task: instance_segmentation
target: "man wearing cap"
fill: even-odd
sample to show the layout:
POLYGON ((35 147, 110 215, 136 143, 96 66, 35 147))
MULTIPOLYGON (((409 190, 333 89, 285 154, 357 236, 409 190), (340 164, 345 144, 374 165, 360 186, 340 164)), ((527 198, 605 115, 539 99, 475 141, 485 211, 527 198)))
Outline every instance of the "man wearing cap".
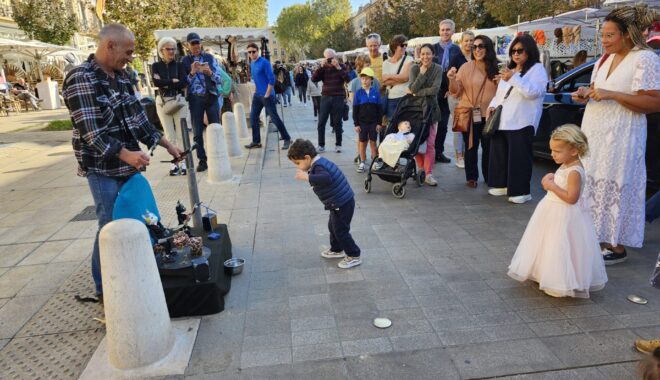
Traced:
POLYGON ((291 140, 284 124, 277 113, 275 104, 274 93, 275 77, 269 61, 259 55, 259 47, 254 43, 247 44, 247 50, 251 63, 250 65, 252 77, 255 84, 256 90, 253 97, 250 114, 250 118, 253 137, 251 143, 245 146, 247 149, 262 148, 259 125, 259 116, 264 106, 268 115, 277 128, 283 141, 282 150, 288 150, 291 140))
POLYGON ((204 131, 204 116, 205 112, 209 124, 220 123, 220 109, 218 99, 219 95, 218 86, 222 86, 222 81, 215 58, 211 55, 204 52, 199 35, 193 32, 188 34, 186 39, 189 45, 190 53, 182 58, 182 63, 187 74, 186 79, 188 84, 187 99, 189 106, 195 142, 197 146, 197 156, 199 161, 196 171, 201 172, 207 169, 207 158, 205 150, 203 137, 204 131))

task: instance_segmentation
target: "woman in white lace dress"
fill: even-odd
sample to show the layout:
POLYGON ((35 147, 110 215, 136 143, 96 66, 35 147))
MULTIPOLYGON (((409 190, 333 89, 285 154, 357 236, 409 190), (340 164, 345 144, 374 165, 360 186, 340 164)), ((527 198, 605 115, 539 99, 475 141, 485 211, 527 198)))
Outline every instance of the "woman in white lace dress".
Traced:
POLYGON ((622 7, 611 12, 605 19, 602 30, 602 43, 606 54, 595 64, 590 87, 582 87, 572 95, 576 102, 588 102, 581 127, 589 140, 593 153, 583 161, 587 177, 587 196, 590 202, 597 234, 601 243, 605 243, 604 256, 606 265, 625 261, 627 255, 624 246, 641 247, 644 239, 644 204, 646 180, 645 155, 647 132, 645 114, 660 111, 660 59, 645 43, 641 31, 653 22, 654 15, 644 7, 622 7))

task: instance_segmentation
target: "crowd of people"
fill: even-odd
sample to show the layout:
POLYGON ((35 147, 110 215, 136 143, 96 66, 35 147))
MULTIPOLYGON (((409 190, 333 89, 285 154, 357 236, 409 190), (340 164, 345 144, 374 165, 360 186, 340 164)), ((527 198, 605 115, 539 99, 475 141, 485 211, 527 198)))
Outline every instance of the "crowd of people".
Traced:
MULTIPOLYGON (((336 153, 342 153, 343 121, 348 121, 348 109, 351 104, 358 147, 357 172, 364 172, 369 145, 372 161, 379 155, 377 141, 411 144, 410 124, 402 120, 392 136, 384 136, 384 127, 397 111, 397 106, 405 97, 422 100, 430 111, 429 131, 415 157, 417 166, 426 172, 426 184, 436 187, 443 179, 433 176, 433 164, 450 162, 443 149, 449 128, 453 128, 456 166, 464 166, 467 189, 479 187, 479 151, 481 147, 481 174, 491 196, 505 196, 513 205, 531 201, 532 141, 540 121, 548 77, 534 39, 528 35, 518 34, 510 44, 507 62, 498 62, 493 41, 487 36, 464 33, 459 46, 451 41, 455 27, 451 19, 439 22, 440 42, 421 46, 414 57, 408 54, 407 37, 398 34, 389 41, 389 55, 380 55, 381 36, 374 33, 365 37, 368 54, 358 57, 355 70, 328 47, 316 68, 300 64, 291 71, 262 57, 256 43, 246 45, 255 89, 250 112, 252 140, 247 149, 262 148, 258 116, 264 108, 277 128, 289 157, 298 169, 296 179, 308 181, 329 212, 330 248, 321 254, 328 259, 343 258, 338 267, 346 269, 362 264, 361 252, 349 231, 355 207, 354 194, 341 170, 326 156, 326 124, 330 120, 336 153), (311 98, 317 123, 317 143, 299 139, 293 142, 275 107, 278 101, 289 107, 295 90, 302 105, 311 98)), ((589 297, 589 292, 602 289, 607 281, 605 266, 626 261, 626 247, 642 247, 644 237, 646 173, 644 159, 647 113, 660 111, 660 59, 646 44, 642 31, 653 22, 653 14, 643 7, 621 7, 609 13, 602 26, 601 39, 605 52, 594 68, 590 86, 577 89, 572 98, 587 105, 582 126, 566 125, 554 130, 549 143, 558 171, 543 176, 542 185, 547 194, 535 210, 510 265, 508 274, 519 281, 534 280, 549 296, 589 297)), ((183 153, 176 143, 177 121, 190 114, 197 148, 198 172, 207 169, 203 137, 203 124, 220 122, 222 70, 212 55, 205 53, 196 32, 187 35, 190 52, 179 61, 175 60, 176 41, 167 37, 158 41, 160 61, 153 66, 153 78, 160 91, 159 114, 165 129, 165 137, 149 123, 123 68, 131 61, 135 43, 133 34, 120 24, 109 24, 101 30, 98 52, 67 75, 62 93, 74 124, 73 143, 80 174, 87 177, 97 210, 99 230, 109 221, 116 196, 124 181, 149 163, 149 156, 140 150, 138 142, 165 147, 177 163, 183 153)), ((97 237, 92 258, 92 271, 98 295, 102 293, 97 237)), ((660 347, 660 342, 639 341, 637 347, 644 352, 660 347)))

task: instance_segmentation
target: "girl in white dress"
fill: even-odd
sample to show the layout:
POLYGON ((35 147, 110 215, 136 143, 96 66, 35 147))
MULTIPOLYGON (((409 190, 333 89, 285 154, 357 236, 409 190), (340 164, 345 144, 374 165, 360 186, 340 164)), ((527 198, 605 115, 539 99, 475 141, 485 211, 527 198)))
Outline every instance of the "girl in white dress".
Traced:
POLYGON ((588 149, 587 138, 576 125, 565 125, 556 129, 551 136, 550 145, 554 161, 562 166, 554 173, 546 174, 542 180, 542 186, 548 193, 539 203, 529 222, 509 267, 508 275, 519 281, 532 280, 539 283, 540 289, 550 296, 588 298, 589 292, 602 289, 607 281, 604 263, 599 244, 586 200, 582 195, 586 177, 579 157, 586 155, 588 149))

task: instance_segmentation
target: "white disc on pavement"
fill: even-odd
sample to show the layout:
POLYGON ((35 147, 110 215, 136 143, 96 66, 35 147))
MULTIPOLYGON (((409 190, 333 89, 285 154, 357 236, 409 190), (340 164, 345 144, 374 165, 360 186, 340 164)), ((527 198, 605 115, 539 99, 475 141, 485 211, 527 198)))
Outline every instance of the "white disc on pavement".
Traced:
POLYGON ((386 318, 375 318, 373 323, 374 325, 375 326, 382 329, 390 327, 392 324, 391 320, 390 320, 386 318))

